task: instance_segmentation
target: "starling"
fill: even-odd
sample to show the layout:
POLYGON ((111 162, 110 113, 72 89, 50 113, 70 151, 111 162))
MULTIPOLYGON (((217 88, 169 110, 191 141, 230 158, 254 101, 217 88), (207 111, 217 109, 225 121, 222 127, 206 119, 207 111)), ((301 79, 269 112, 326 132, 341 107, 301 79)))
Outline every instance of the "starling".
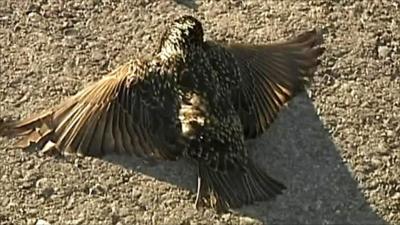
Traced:
POLYGON ((318 58, 322 53, 322 35, 315 30, 306 32, 286 42, 264 45, 224 44, 205 40, 201 23, 192 16, 182 16, 172 22, 161 37, 159 47, 151 58, 131 61, 119 67, 102 79, 90 85, 52 109, 22 120, 6 122, 0 122, 0 136, 24 136, 17 144, 22 148, 33 148, 46 151, 53 150, 61 154, 73 154, 98 157, 108 153, 134 155, 145 159, 172 160, 184 157, 198 167, 198 187, 196 201, 196 207, 204 203, 223 211, 258 201, 272 199, 284 190, 285 186, 268 175, 251 161, 244 143, 246 139, 257 137, 264 132, 273 121, 282 107, 297 93, 303 89, 306 82, 311 77, 319 62, 318 58))

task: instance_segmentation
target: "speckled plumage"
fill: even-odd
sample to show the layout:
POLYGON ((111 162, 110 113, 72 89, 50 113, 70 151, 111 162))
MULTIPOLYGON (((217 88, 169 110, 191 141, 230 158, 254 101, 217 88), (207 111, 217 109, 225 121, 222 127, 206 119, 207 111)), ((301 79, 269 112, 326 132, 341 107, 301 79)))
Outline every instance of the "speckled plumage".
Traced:
POLYGON ((0 122, 0 135, 5 136, 24 135, 19 146, 24 148, 32 146, 45 150, 53 149, 60 153, 100 156, 110 152, 134 155, 144 158, 174 160, 180 157, 188 158, 198 166, 198 189, 196 205, 206 202, 219 209, 225 210, 231 207, 237 207, 259 200, 267 200, 283 192, 284 185, 273 179, 251 162, 244 144, 245 139, 255 137, 263 133, 273 121, 284 104, 292 98, 298 91, 303 89, 305 78, 311 75, 318 63, 317 59, 323 49, 319 47, 322 39, 320 33, 313 31, 307 32, 287 42, 262 46, 242 45, 224 45, 204 40, 202 24, 191 16, 183 16, 174 21, 162 36, 158 50, 151 60, 133 60, 120 67, 101 80, 89 86, 56 107, 38 115, 20 121, 0 122))

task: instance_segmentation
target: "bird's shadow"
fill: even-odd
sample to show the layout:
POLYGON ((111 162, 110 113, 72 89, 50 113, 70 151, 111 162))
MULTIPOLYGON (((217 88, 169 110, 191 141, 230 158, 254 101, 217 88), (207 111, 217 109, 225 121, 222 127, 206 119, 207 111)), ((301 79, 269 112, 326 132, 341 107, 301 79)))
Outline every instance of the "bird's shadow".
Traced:
POLYGON ((176 2, 177 3, 185 6, 191 9, 192 9, 196 10, 198 7, 198 3, 197 5, 196 0, 175 0, 176 2))
MULTIPOLYGON (((387 224, 372 209, 364 198, 347 165, 343 162, 338 149, 330 137, 329 133, 323 126, 310 99, 304 93, 294 99, 265 134, 260 138, 250 141, 246 144, 254 160, 273 177, 287 185, 287 189, 283 195, 272 201, 262 202, 243 207, 234 211, 234 213, 247 216, 261 221, 266 224, 387 224)), ((196 171, 194 167, 188 170, 188 163, 184 161, 172 162, 163 162, 156 165, 148 165, 138 160, 129 160, 115 156, 107 156, 106 160, 162 180, 196 192, 196 171)))

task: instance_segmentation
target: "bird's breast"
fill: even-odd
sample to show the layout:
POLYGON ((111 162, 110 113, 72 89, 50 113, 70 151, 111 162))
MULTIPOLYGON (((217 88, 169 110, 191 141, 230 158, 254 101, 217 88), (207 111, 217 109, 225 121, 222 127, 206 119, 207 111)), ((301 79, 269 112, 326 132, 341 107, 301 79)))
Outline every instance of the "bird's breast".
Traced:
POLYGON ((200 133, 204 126, 207 122, 208 116, 208 107, 206 102, 204 98, 199 95, 195 93, 186 93, 183 97, 181 106, 179 112, 179 119, 181 123, 183 136, 184 136, 190 139, 196 137, 196 135, 200 133))

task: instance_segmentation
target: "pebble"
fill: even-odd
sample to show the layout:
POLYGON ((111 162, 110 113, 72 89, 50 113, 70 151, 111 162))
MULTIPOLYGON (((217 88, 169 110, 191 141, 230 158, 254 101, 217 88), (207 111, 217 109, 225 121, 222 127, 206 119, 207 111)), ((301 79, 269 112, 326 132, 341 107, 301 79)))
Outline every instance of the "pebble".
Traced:
POLYGON ((395 200, 400 200, 400 192, 396 192, 393 196, 390 197, 395 200))
POLYGON ((379 46, 378 49, 378 55, 380 58, 384 58, 388 57, 391 50, 389 47, 385 46, 379 46))
POLYGON ((257 220, 250 217, 240 217, 240 219, 239 220, 241 225, 252 225, 260 223, 257 220))
POLYGON ((44 220, 40 219, 38 219, 35 224, 36 225, 52 225, 50 223, 44 220))
POLYGON ((92 54, 92 56, 93 60, 98 61, 102 60, 104 57, 105 56, 103 51, 97 50, 95 50, 92 54))

